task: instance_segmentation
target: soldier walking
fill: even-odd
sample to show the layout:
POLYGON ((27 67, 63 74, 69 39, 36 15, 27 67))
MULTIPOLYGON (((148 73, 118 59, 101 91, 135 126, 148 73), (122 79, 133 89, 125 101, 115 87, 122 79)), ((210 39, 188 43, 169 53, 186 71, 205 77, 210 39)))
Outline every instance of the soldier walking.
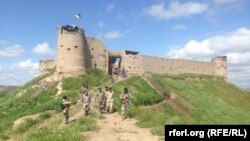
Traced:
POLYGON ((107 104, 107 96, 109 92, 109 87, 107 86, 105 86, 105 93, 104 91, 105 95, 105 99, 104 110, 106 110, 107 104))
POLYGON ((80 90, 81 96, 81 100, 83 104, 83 115, 86 116, 89 114, 90 110, 90 105, 91 99, 88 89, 87 83, 86 82, 84 83, 83 84, 80 90))
POLYGON ((124 92, 122 93, 120 97, 121 103, 121 107, 123 118, 124 121, 128 116, 128 112, 129 104, 131 97, 131 95, 129 93, 127 88, 124 88, 124 92))
POLYGON ((109 87, 109 90, 106 96, 107 96, 106 109, 107 112, 112 113, 113 111, 113 94, 112 87, 109 87))
POLYGON ((62 103, 61 101, 63 112, 63 113, 65 120, 65 124, 68 124, 69 120, 69 115, 68 111, 69 113, 69 108, 71 104, 71 102, 67 96, 63 96, 62 103))
POLYGON ((86 95, 84 94, 88 93, 88 87, 86 83, 83 83, 83 84, 80 90, 81 95, 86 95))
POLYGON ((83 93, 82 100, 83 104, 83 108, 84 116, 88 116, 90 111, 90 108, 91 98, 88 92, 84 94, 83 93))
POLYGON ((99 86, 98 91, 95 98, 95 102, 97 102, 98 103, 100 116, 102 115, 105 109, 106 100, 106 96, 104 90, 103 92, 101 86, 100 88, 99 86))

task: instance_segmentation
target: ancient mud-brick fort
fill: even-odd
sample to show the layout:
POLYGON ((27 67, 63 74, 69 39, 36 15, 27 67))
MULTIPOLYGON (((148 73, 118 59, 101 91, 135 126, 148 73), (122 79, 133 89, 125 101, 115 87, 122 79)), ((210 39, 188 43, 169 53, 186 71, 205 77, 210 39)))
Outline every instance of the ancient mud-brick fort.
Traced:
POLYGON ((226 56, 218 56, 212 58, 211 62, 205 62, 188 60, 180 59, 171 59, 156 57, 151 56, 141 55, 136 51, 128 51, 128 50, 116 52, 111 51, 106 48, 103 44, 101 40, 94 38, 85 37, 84 30, 77 26, 66 25, 62 26, 58 29, 58 34, 57 53, 56 60, 41 60, 39 66, 39 70, 40 74, 45 74, 47 70, 56 67, 55 75, 56 78, 60 78, 62 76, 73 76, 80 75, 85 73, 86 68, 97 68, 109 74, 113 74, 115 73, 119 75, 123 73, 126 75, 143 75, 148 72, 157 73, 177 74, 184 73, 204 74, 221 76, 227 79, 227 60, 226 56))

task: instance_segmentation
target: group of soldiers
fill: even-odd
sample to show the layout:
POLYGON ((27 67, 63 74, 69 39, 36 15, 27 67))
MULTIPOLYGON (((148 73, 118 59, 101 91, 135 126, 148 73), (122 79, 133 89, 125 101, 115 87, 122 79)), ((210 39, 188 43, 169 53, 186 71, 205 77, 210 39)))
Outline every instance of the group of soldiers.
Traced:
MULTIPOLYGON (((105 87, 104 91, 101 87, 99 87, 95 97, 95 102, 97 103, 99 111, 99 114, 101 117, 104 112, 111 113, 113 112, 113 99, 114 93, 112 89, 112 87, 105 86, 105 87)), ((83 83, 83 84, 80 90, 80 97, 83 107, 83 112, 84 116, 88 116, 90 112, 91 95, 89 93, 89 89, 87 83, 83 83)), ((120 96, 121 105, 121 109, 123 117, 123 121, 124 120, 128 117, 128 111, 129 103, 131 99, 131 95, 129 93, 127 88, 124 88, 124 89, 120 96)), ((66 96, 63 96, 62 103, 61 103, 63 106, 63 114, 65 119, 65 123, 66 125, 69 121, 69 108, 71 104, 71 103, 70 99, 66 96)))
POLYGON ((99 110, 100 117, 104 112, 107 112, 112 113, 113 111, 113 92, 111 87, 105 86, 105 90, 101 90, 103 89, 100 87, 99 87, 95 98, 95 102, 97 102, 99 110))

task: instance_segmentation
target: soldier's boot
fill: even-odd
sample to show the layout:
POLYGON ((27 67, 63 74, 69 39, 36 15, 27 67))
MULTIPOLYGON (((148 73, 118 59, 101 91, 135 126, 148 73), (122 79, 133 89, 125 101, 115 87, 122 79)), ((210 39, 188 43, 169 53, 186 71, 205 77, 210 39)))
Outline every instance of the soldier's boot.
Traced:
POLYGON ((65 124, 68 124, 69 118, 69 117, 68 113, 64 113, 65 124))
POLYGON ((65 124, 68 124, 69 122, 69 118, 65 118, 65 124))

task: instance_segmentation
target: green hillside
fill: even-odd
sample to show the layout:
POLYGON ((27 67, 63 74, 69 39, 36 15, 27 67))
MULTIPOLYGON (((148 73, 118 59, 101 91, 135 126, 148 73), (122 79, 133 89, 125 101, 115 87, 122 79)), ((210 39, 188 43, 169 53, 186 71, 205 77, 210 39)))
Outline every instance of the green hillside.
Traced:
MULTIPOLYGON (((160 85, 164 87, 164 89, 169 91, 173 90, 177 92, 181 96, 191 103, 193 105, 193 109, 191 118, 187 123, 204 124, 250 124, 250 93, 242 90, 231 84, 227 83, 223 80, 219 78, 215 80, 212 78, 201 80, 184 80, 180 78, 176 79, 175 78, 163 77, 160 75, 153 75, 154 78, 160 85)), ((182 121, 178 121, 175 123, 182 123, 182 121)), ((186 75, 182 77, 187 77, 186 75)))
MULTIPOLYGON (((136 124, 140 127, 145 128, 150 128, 153 134, 159 135, 163 135, 164 124, 250 124, 250 93, 242 90, 233 85, 227 83, 220 78, 216 78, 211 76, 193 75, 186 74, 175 76, 154 74, 150 77, 150 81, 147 79, 139 77, 131 77, 113 84, 114 94, 114 107, 116 112, 120 113, 120 102, 119 97, 124 87, 127 87, 132 95, 132 102, 129 110, 130 116, 138 120, 136 124), (175 96, 173 99, 167 97, 174 92, 175 96), (150 82, 155 82, 153 86, 150 82), (165 98, 162 92, 165 92, 165 98)), ((64 141, 88 140, 80 133, 88 131, 98 130, 98 128, 95 121, 100 120, 95 113, 87 118, 78 117, 76 121, 66 126, 63 123, 63 117, 59 105, 62 95, 68 95, 71 99, 73 103, 70 113, 71 116, 75 115, 82 110, 81 104, 78 99, 79 95, 79 90, 83 82, 87 82, 90 88, 91 94, 95 91, 97 87, 111 84, 108 79, 108 76, 99 70, 95 69, 89 69, 86 75, 67 78, 62 80, 62 94, 57 95, 57 86, 59 82, 51 84, 46 91, 40 87, 41 82, 44 78, 49 77, 52 73, 36 78, 17 90, 1 97, 0 98, 0 140, 46 141, 56 140, 64 141), (16 121, 25 116, 29 117, 19 124, 15 125, 16 121), (17 96, 21 91, 22 95, 17 96)))
POLYGON ((90 88, 105 83, 109 78, 100 71, 96 69, 89 69, 86 75, 78 77, 73 77, 67 78, 62 81, 62 86, 64 91, 60 96, 56 96, 57 91, 56 86, 57 83, 51 86, 45 91, 40 86, 42 80, 52 74, 52 72, 43 76, 35 78, 21 87, 15 92, 12 92, 4 97, 0 97, 0 140, 6 140, 10 139, 14 140, 35 141, 46 141, 57 140, 64 141, 62 140, 73 141, 83 139, 85 138, 81 138, 80 132, 93 130, 97 129, 95 122, 92 118, 88 118, 79 120, 66 127, 59 126, 63 123, 63 118, 59 104, 62 98, 62 95, 66 95, 70 97, 73 103, 72 107, 75 107, 70 112, 71 115, 77 112, 81 107, 80 103, 77 103, 77 98, 79 95, 79 90, 83 82, 88 81, 90 88), (30 118, 27 119, 16 127, 14 127, 14 121, 22 117, 32 115, 36 115, 34 114, 39 114, 38 118, 34 119, 30 118), (21 96, 17 96, 17 93, 21 91, 23 92, 21 96), (33 132, 33 130, 38 128, 40 129, 33 132))
MULTIPOLYGON (((156 75, 156 74, 151 77, 168 93, 174 91, 178 95, 183 98, 192 105, 192 109, 187 109, 190 114, 188 115, 182 112, 176 111, 172 106, 165 102, 147 107, 142 106, 136 109, 132 109, 131 111, 138 120, 138 125, 141 127, 153 128, 152 129, 153 134, 163 135, 163 126, 161 125, 168 124, 250 124, 250 93, 242 90, 231 84, 226 83, 225 81, 220 78, 215 78, 210 76, 188 75, 166 76, 168 75, 156 75)), ((139 85, 136 81, 134 81, 127 84, 128 86, 139 85)), ((115 87, 119 86, 119 83, 114 86, 115 87)), ((131 81, 129 79, 125 81, 131 81)), ((127 82, 122 82, 125 84, 127 82)))

